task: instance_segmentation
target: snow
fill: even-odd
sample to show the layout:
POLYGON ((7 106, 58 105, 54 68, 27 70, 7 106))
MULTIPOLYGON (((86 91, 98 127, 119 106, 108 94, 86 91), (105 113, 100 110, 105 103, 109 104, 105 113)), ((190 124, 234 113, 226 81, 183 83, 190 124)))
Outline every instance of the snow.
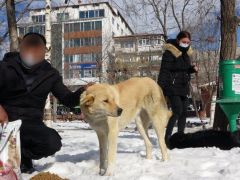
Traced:
MULTIPOLYGON (((223 151, 216 148, 176 149, 169 151, 170 156, 170 160, 166 162, 161 161, 161 154, 157 142, 156 136, 154 131, 150 129, 150 136, 154 145, 153 154, 153 159, 149 160, 145 159, 145 148, 144 143, 138 132, 134 131, 135 125, 131 125, 119 134, 117 160, 115 172, 112 177, 98 175, 99 168, 98 165, 99 161, 97 136, 93 130, 91 130, 88 124, 76 121, 72 122, 58 122, 53 124, 53 127, 62 135, 63 148, 53 156, 36 161, 34 161, 35 168, 39 171, 48 171, 57 174, 63 178, 74 180, 143 180, 157 180, 161 179, 166 180, 194 180, 208 179, 212 180, 219 179, 226 179, 230 180, 235 179, 239 179, 240 173, 240 148, 235 148, 229 151, 223 151)), ((29 179, 39 172, 35 172, 31 175, 23 174, 23 179, 29 179)), ((198 127, 196 128, 187 129, 187 131, 195 131, 202 127, 198 127)))

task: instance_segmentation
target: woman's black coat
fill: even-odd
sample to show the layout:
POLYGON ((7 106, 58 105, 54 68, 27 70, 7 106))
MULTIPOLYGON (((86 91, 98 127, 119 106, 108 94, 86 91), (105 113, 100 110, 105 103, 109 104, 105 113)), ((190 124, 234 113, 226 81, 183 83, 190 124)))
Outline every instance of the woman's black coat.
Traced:
POLYGON ((189 88, 190 74, 195 72, 194 68, 192 67, 195 67, 191 65, 190 58, 193 52, 191 48, 191 47, 185 52, 180 50, 180 49, 176 43, 176 41, 168 42, 165 46, 165 51, 163 55, 162 60, 160 71, 158 79, 158 83, 161 87, 163 89, 164 95, 169 96, 187 96, 189 93, 189 88))

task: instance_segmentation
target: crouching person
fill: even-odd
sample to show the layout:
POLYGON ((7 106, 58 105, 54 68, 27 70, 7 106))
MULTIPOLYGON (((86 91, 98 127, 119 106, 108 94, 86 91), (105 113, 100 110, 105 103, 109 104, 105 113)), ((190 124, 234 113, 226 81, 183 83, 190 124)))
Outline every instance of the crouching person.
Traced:
POLYGON ((52 67, 44 58, 45 57, 46 41, 44 36, 36 33, 29 33, 24 36, 22 41, 20 44, 20 52, 9 53, 5 54, 3 61, 0 61, 0 121, 13 121, 18 119, 22 119, 22 125, 20 130, 21 148, 21 171, 24 173, 30 173, 34 171, 32 160, 37 160, 54 154, 61 149, 62 144, 60 135, 54 130, 44 125, 43 120, 44 109, 47 97, 50 92, 56 97, 58 98, 61 103, 69 107, 73 107, 79 104, 80 95, 86 88, 80 88, 75 92, 71 92, 63 83, 62 78, 57 70, 52 67))

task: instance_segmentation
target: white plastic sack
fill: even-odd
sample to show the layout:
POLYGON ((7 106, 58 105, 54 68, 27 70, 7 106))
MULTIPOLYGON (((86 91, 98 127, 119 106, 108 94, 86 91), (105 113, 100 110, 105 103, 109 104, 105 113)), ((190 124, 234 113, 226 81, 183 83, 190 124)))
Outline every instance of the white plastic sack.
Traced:
POLYGON ((20 132, 19 130, 22 123, 22 121, 21 120, 17 120, 12 122, 8 122, 8 123, 3 125, 0 130, 0 180, 21 180, 21 173, 20 168, 21 158, 20 137, 20 132))

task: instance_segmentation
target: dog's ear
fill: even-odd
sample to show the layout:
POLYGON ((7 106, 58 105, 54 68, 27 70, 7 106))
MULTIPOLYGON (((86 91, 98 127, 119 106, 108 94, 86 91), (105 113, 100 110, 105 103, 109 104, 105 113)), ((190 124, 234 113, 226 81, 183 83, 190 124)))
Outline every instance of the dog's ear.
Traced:
POLYGON ((83 92, 82 96, 81 94, 80 105, 84 105, 89 106, 92 104, 93 104, 94 100, 94 96, 92 94, 88 94, 87 96, 86 92, 87 91, 83 92))

